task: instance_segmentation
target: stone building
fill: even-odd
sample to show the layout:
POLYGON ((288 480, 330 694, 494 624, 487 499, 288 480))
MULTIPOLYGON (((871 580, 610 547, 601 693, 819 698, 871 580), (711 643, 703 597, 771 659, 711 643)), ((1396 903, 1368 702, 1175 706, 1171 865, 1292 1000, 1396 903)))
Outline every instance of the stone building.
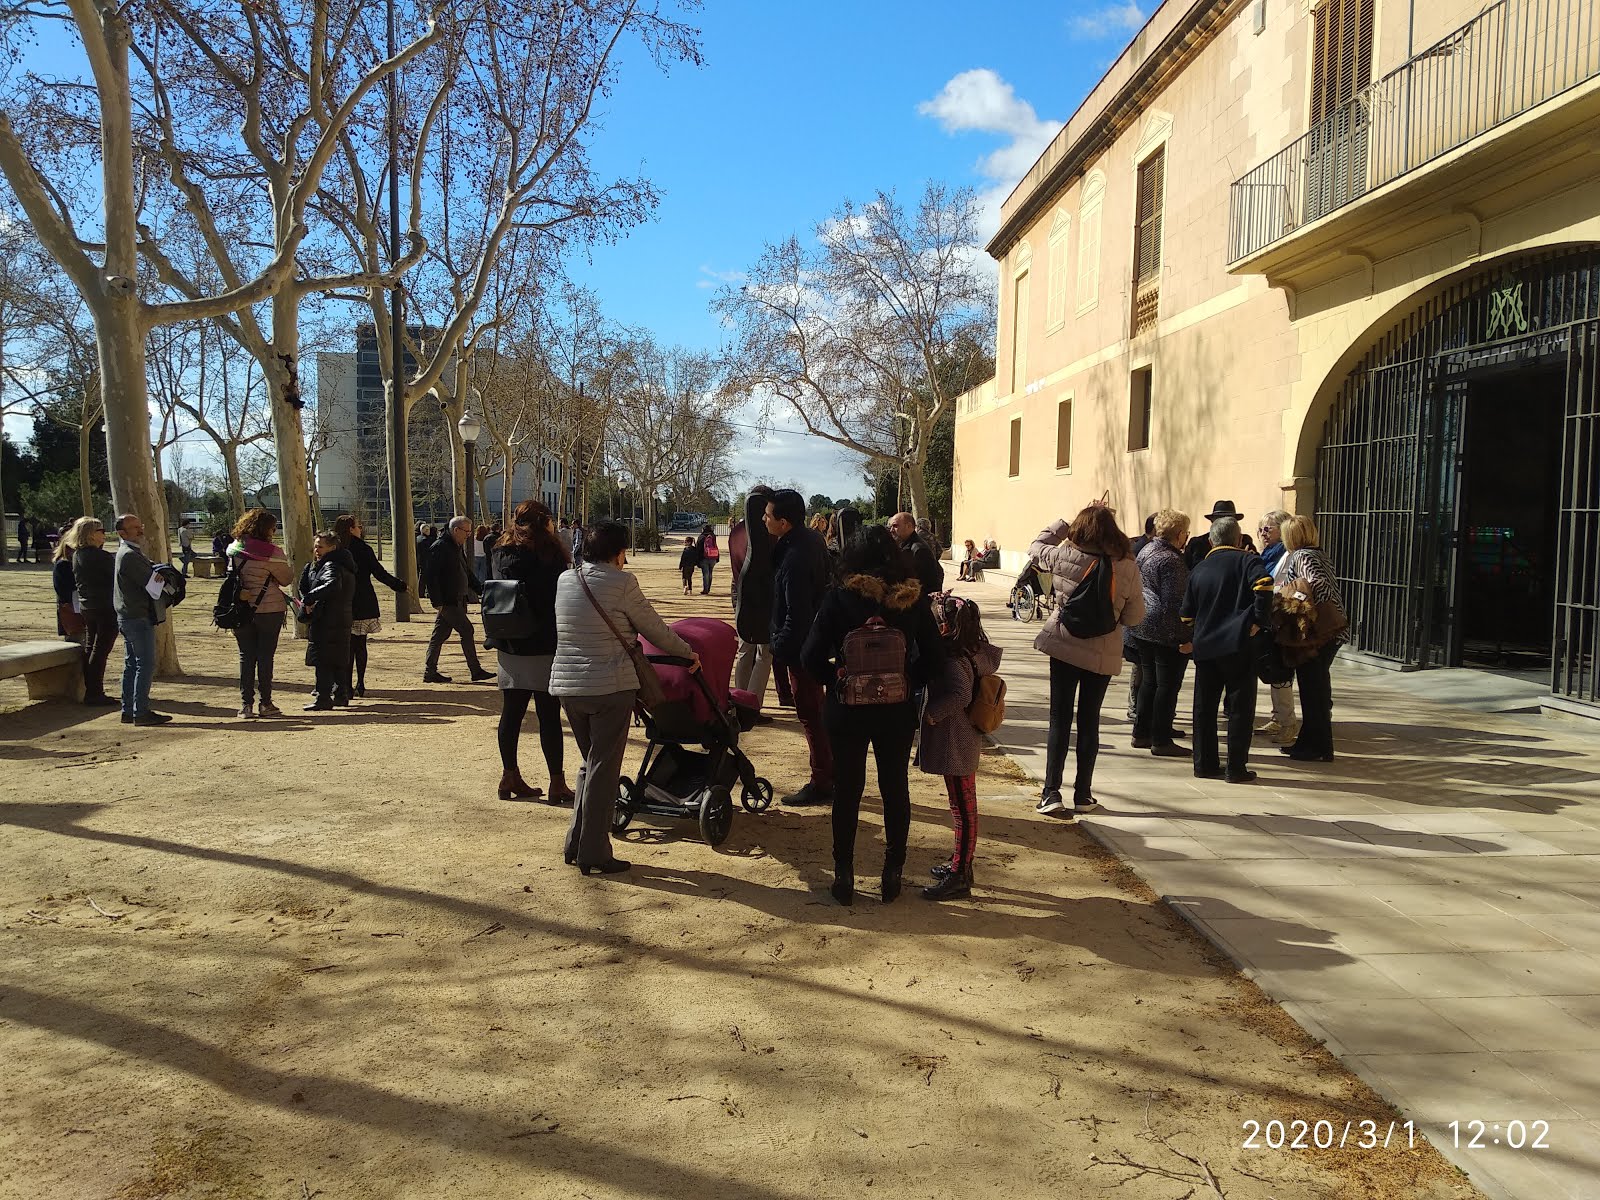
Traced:
POLYGON ((1272 507, 1315 515, 1351 606, 1356 652, 1397 667, 1486 666, 1547 676, 1553 705, 1600 715, 1600 9, 1591 0, 1165 0, 1007 200, 989 252, 1000 267, 996 379, 958 402, 953 539, 996 537, 1007 569, 1018 570, 1033 534, 1108 490, 1126 528, 1167 504, 1200 518, 1217 498, 1233 499, 1252 523, 1272 507))

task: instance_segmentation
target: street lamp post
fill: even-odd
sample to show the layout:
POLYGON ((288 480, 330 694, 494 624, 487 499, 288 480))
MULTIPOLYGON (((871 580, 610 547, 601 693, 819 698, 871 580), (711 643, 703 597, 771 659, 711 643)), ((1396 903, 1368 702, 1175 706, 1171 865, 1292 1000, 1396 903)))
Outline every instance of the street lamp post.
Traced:
POLYGON ((465 485, 466 508, 465 515, 476 526, 475 503, 474 495, 476 482, 475 444, 481 430, 481 424, 468 408, 457 423, 457 430, 462 440, 465 452, 465 485))

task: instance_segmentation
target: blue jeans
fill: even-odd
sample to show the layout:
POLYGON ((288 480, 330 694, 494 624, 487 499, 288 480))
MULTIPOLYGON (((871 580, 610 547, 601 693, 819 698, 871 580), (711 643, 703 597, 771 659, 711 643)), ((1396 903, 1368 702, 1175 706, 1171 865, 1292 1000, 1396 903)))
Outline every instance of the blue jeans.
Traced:
POLYGON ((156 664, 155 624, 147 618, 119 618, 118 622, 125 646, 125 663, 122 678, 122 712, 124 716, 134 716, 149 711, 149 697, 156 664))
POLYGON ((700 564, 700 569, 703 581, 702 594, 709 594, 711 589, 711 582, 713 573, 717 560, 703 560, 700 564))

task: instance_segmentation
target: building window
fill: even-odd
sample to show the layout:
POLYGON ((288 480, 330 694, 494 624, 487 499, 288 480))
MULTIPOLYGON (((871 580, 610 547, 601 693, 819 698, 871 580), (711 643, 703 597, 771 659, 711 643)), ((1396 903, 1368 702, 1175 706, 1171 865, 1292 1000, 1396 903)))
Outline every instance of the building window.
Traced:
POLYGON ((1151 442, 1152 410, 1153 404, 1153 367, 1147 365, 1132 372, 1130 383, 1130 396, 1128 446, 1129 452, 1149 449, 1151 442))
POLYGON ((1104 174, 1095 170, 1085 183, 1079 217, 1079 247, 1077 311, 1081 313, 1095 306, 1098 301, 1102 203, 1105 184, 1104 174))
POLYGON ((1011 419, 1010 426, 1009 461, 1008 476, 1014 478, 1020 476, 1020 468, 1022 425, 1021 417, 1011 419))
POLYGON ((1047 313, 1046 334, 1053 333, 1064 326, 1068 288, 1068 261, 1067 254, 1071 220, 1070 216, 1064 213, 1058 213, 1054 221, 1049 235, 1047 313))
POLYGON ((1014 279, 1012 349, 1012 392, 1022 391, 1026 381, 1027 327, 1029 312, 1028 300, 1031 271, 1025 269, 1014 279))
POLYGON ((1371 83, 1374 31, 1374 0, 1327 0, 1314 12, 1312 69, 1311 122, 1314 126, 1331 117, 1371 83))
POLYGON ((1162 253, 1162 218, 1164 203, 1164 173, 1165 151, 1163 146, 1139 166, 1137 177, 1136 210, 1134 237, 1134 277, 1131 332, 1136 336, 1155 327, 1158 319, 1162 253))
POLYGON ((1073 400, 1069 397, 1058 402, 1057 420, 1056 465, 1057 470, 1071 469, 1073 400))

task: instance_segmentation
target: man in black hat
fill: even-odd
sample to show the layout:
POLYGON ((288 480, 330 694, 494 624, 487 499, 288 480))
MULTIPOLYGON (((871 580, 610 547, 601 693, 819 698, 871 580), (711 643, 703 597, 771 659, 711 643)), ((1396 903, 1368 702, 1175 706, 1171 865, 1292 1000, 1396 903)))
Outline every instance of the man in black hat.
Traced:
MULTIPOLYGON (((1184 557, 1187 567, 1192 571, 1199 562, 1208 556, 1213 545, 1207 533, 1198 533, 1191 537, 1184 550, 1184 557)), ((1231 500, 1223 499, 1216 502, 1206 517, 1207 522, 1214 522, 1223 518, 1231 518, 1236 521, 1243 521, 1243 514, 1238 511, 1231 500)))
POLYGON ((1212 550, 1190 573, 1179 617, 1191 628, 1195 677, 1193 708, 1193 768, 1197 778, 1224 777, 1218 744, 1218 704, 1223 703, 1227 720, 1227 781, 1247 784, 1257 777, 1247 766, 1254 721, 1257 682, 1250 639, 1269 625, 1273 580, 1257 554, 1242 549, 1243 533, 1236 518, 1226 514, 1213 522, 1208 538, 1212 550))

